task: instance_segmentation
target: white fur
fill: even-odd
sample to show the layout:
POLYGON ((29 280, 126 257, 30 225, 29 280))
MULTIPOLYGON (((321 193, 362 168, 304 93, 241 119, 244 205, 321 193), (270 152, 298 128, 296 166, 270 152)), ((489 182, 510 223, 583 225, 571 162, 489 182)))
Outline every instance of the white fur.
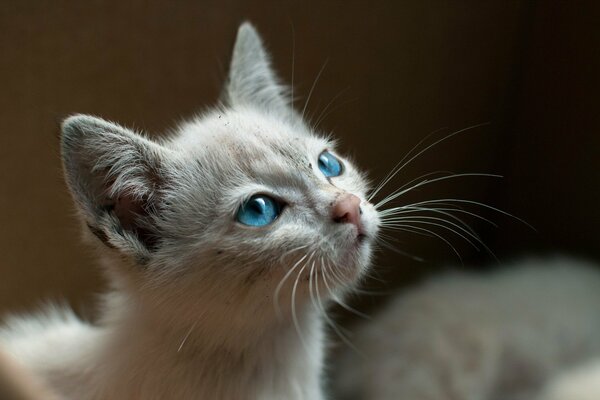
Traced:
POLYGON ((41 379, 30 370, 24 367, 20 362, 0 348, 0 399, 7 400, 58 400, 58 397, 45 385, 41 381, 41 379))
POLYGON ((326 149, 335 153, 334 144, 313 132, 289 106, 289 101, 270 67, 268 57, 255 30, 246 23, 239 30, 221 107, 180 126, 171 137, 155 142, 118 125, 90 116, 72 116, 63 123, 62 152, 66 178, 85 226, 84 230, 101 255, 102 264, 112 283, 112 291, 104 297, 102 319, 93 325, 82 322, 66 310, 53 310, 42 316, 12 319, 0 333, 0 343, 61 394, 70 399, 290 399, 322 400, 321 377, 323 354, 322 309, 331 295, 342 293, 360 277, 369 264, 372 238, 376 237, 379 221, 375 208, 365 200, 367 182, 348 160, 343 159, 344 173, 328 180, 318 168, 318 155, 326 149), (272 224, 260 228, 244 226, 234 221, 237 209, 250 195, 263 192, 285 201, 285 210, 272 224), (367 238, 361 242, 353 224, 333 222, 331 215, 332 204, 346 192, 361 198, 362 221, 367 238))
POLYGON ((600 359, 572 369, 560 375, 549 383, 541 395, 540 400, 598 400, 600 397, 600 359))
MULTIPOLYGON (((396 298, 380 315, 360 328, 353 341, 363 357, 348 349, 339 361, 334 384, 340 399, 390 400, 395 399, 428 400, 529 400, 536 398, 543 385, 564 368, 579 364, 600 353, 600 273, 596 266, 565 258, 552 260, 528 260, 506 266, 502 271, 478 274, 452 273, 435 279, 396 298)), ((600 391, 593 391, 589 385, 588 397, 549 397, 548 400, 600 399, 600 391)), ((563 392, 575 393, 572 386, 563 392)), ((587 379, 587 374, 575 382, 587 379)))

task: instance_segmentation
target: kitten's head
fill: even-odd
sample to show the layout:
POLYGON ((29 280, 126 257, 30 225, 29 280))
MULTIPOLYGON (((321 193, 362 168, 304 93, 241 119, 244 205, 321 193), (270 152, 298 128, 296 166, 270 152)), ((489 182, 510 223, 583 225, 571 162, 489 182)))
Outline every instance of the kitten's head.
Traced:
POLYGON ((110 273, 134 290, 160 299, 157 304, 182 303, 181 307, 200 308, 207 304, 222 311, 230 306, 259 313, 273 312, 273 300, 282 304, 290 303, 292 291, 300 303, 313 291, 323 297, 349 286, 362 274, 369 263, 372 242, 377 234, 379 219, 372 205, 365 199, 367 184, 363 176, 348 159, 337 153, 334 143, 313 131, 292 108, 283 86, 279 85, 257 32, 245 23, 239 30, 221 106, 180 126, 175 136, 156 142, 115 124, 97 118, 79 115, 68 118, 63 125, 62 150, 66 178, 87 228, 105 248, 111 262, 110 273))

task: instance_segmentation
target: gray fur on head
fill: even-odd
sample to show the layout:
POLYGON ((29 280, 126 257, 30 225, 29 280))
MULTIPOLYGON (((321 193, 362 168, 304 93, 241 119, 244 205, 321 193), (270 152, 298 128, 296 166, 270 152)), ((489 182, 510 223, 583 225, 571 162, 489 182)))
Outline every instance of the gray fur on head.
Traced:
MULTIPOLYGON (((292 265, 305 255, 307 262, 338 269, 338 280, 348 283, 366 268, 370 257, 370 240, 376 233, 378 222, 376 211, 365 199, 367 185, 362 175, 348 160, 344 160, 344 172, 340 177, 328 178, 318 169, 319 155, 326 149, 335 153, 335 144, 312 131, 295 116, 273 71, 259 36, 247 22, 239 30, 225 89, 226 99, 224 106, 181 125, 173 137, 157 142, 123 127, 94 117, 77 115, 69 118, 63 124, 62 149, 67 181, 84 220, 93 234, 106 245, 108 254, 123 256, 135 264, 143 264, 148 273, 141 278, 144 287, 156 287, 151 299, 160 299, 162 290, 181 291, 183 287, 196 289, 189 295, 191 312, 201 294, 219 288, 206 303, 234 295, 242 296, 238 300, 254 312, 266 294, 272 297, 274 289, 292 265), (246 199, 257 193, 269 194, 285 203, 286 208, 274 223, 260 228, 244 226, 234 220, 237 210, 246 199), (362 218, 369 239, 356 248, 352 238, 357 234, 350 225, 331 222, 331 205, 346 192, 361 198, 364 214, 362 218)), ((282 297, 290 291, 286 285, 282 297)), ((259 313, 273 314, 271 309, 259 313)))

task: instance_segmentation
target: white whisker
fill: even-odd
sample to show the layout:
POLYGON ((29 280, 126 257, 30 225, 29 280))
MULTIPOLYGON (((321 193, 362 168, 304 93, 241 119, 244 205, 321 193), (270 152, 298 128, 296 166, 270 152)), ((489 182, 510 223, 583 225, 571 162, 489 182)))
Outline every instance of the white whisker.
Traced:
POLYGON ((307 99, 304 106, 302 111, 301 118, 304 119, 305 113, 310 100, 313 92, 318 81, 328 62, 328 60, 326 60, 319 71, 315 79, 307 97, 307 99))
MULTIPOLYGON (((337 296, 329 285, 327 278, 327 272, 333 273, 334 268, 328 262, 327 267, 323 271, 323 281, 327 289, 333 300, 343 308, 348 311, 352 313, 370 321, 371 317, 355 309, 347 304, 341 299, 337 296)), ((339 283, 342 281, 337 281, 339 283)), ((339 280, 339 276, 338 279, 339 280)))
POLYGON ((295 67, 295 32, 293 23, 291 24, 292 34, 292 56, 291 77, 291 104, 290 111, 293 118, 294 110, 294 89, 295 67))
POLYGON ((537 231, 535 228, 524 220, 514 215, 502 210, 492 206, 476 201, 472 200, 449 198, 445 198, 441 199, 437 199, 419 202, 412 205, 423 205, 434 204, 439 202, 452 203, 456 203, 471 204, 475 205, 492 210, 499 213, 517 220, 527 226, 532 230, 537 231))
POLYGON ((398 217, 387 223, 382 224, 382 226, 389 227, 393 227, 395 223, 399 222, 408 223, 415 223, 428 225, 440 227, 444 229, 448 230, 453 233, 460 237, 468 243, 475 249, 479 252, 479 248, 471 239, 481 242, 480 239, 473 235, 462 227, 449 221, 434 217, 422 216, 416 217, 398 217), (439 221, 447 223, 458 229, 458 232, 457 230, 443 224, 444 223, 430 222, 433 221, 439 221), (461 231, 465 233, 464 236, 461 231))
POLYGON ((378 208, 387 203, 417 188, 434 183, 450 179, 453 179, 465 177, 487 177, 502 178, 502 176, 497 174, 477 173, 461 173, 459 174, 454 174, 428 180, 424 180, 408 188, 402 190, 396 191, 375 205, 375 208, 378 208))
MULTIPOLYGON (((355 346, 351 342, 341 330, 337 325, 328 315, 321 301, 320 297, 318 280, 317 278, 316 282, 316 287, 317 301, 324 317, 327 323, 334 331, 341 340, 347 345, 359 354, 361 354, 355 346)), ((323 260, 321 258, 321 271, 325 271, 324 270, 323 260)))
POLYGON ((401 250, 396 247, 387 240, 382 238, 383 237, 379 237, 376 243, 376 244, 396 253, 418 262, 423 262, 425 261, 422 257, 416 256, 407 252, 403 250, 401 250))
POLYGON ((418 207, 410 206, 405 206, 403 211, 399 211, 393 214, 384 216, 381 221, 392 221, 394 217, 403 216, 422 216, 424 212, 437 213, 445 216, 455 221, 466 229, 474 235, 477 233, 465 222, 461 219, 454 215, 441 209, 437 208, 418 207))
POLYGON ((297 317, 295 301, 296 293, 298 282, 304 270, 310 261, 310 260, 314 254, 314 251, 300 270, 297 275, 293 286, 291 297, 291 311, 293 323, 299 338, 305 350, 310 354, 310 349, 306 343, 297 317))
POLYGON ((446 239, 440 235, 433 231, 425 228, 409 225, 408 226, 402 225, 395 225, 387 227, 389 229, 408 232, 413 233, 418 233, 417 230, 422 232, 418 234, 423 234, 436 237, 446 243, 453 251, 457 256, 462 265, 464 264, 463 260, 460 254, 454 246, 446 239))
POLYGON ((181 351, 184 345, 188 339, 191 333, 195 327, 197 325, 198 321, 195 321, 186 334, 177 350, 178 354, 181 351))
POLYGON ((277 286, 275 291, 273 300, 277 315, 281 319, 282 315, 279 303, 279 295, 282 288, 285 282, 289 277, 302 261, 306 259, 308 255, 308 252, 294 264, 288 271, 282 279, 277 286))
POLYGON ((437 145, 459 134, 484 126, 489 125, 489 122, 473 125, 454 132, 440 139, 429 145, 422 150, 417 153, 405 162, 403 162, 420 144, 433 134, 437 132, 436 130, 423 139, 407 153, 401 161, 393 168, 388 177, 384 178, 386 182, 379 187, 373 194, 369 196, 369 201, 374 197, 381 188, 399 172, 407 166, 414 160, 421 155, 437 145), (398 167, 399 163, 401 165, 398 167))
MULTIPOLYGON (((497 228, 499 226, 492 221, 480 215, 473 212, 468 211, 458 207, 437 207, 433 208, 425 207, 419 207, 415 205, 423 203, 415 203, 404 206, 396 207, 388 209, 380 213, 383 221, 387 216, 403 215, 405 209, 411 211, 423 211, 440 212, 444 211, 444 214, 457 218, 450 213, 453 212, 462 213, 476 218, 486 222, 493 226, 497 228)), ((438 204, 444 204, 443 202, 438 204)))
POLYGON ((327 104, 323 109, 315 121, 313 125, 316 130, 320 124, 329 114, 342 105, 346 104, 351 101, 349 100, 348 100, 340 104, 335 106, 328 112, 329 107, 337 100, 339 96, 340 96, 350 88, 348 87, 341 91, 336 94, 327 104))
POLYGON ((434 134, 448 128, 444 127, 436 130, 432 132, 423 138, 407 152, 404 156, 388 173, 381 182, 377 186, 368 197, 368 201, 371 201, 380 190, 405 166, 401 166, 406 159, 425 141, 434 134))

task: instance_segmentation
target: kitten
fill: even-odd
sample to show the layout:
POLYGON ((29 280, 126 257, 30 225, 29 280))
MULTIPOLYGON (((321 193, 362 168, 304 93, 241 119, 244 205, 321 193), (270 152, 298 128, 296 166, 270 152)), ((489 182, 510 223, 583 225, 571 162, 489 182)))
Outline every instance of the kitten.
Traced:
POLYGON ((366 200, 367 182, 352 163, 336 153, 334 144, 315 133, 290 106, 290 100, 271 68, 269 58, 254 27, 246 23, 239 28, 221 106, 180 126, 172 137, 154 141, 119 125, 90 116, 78 115, 66 119, 62 126, 62 155, 66 179, 87 235, 102 254, 101 260, 113 290, 104 297, 102 318, 96 326, 79 320, 69 311, 56 307, 39 316, 11 319, 0 333, 0 343, 65 399, 324 399, 321 383, 324 341, 322 311, 331 296, 340 295, 362 276, 370 261, 372 243, 378 231, 379 217, 374 207, 366 200))
MULTIPOLYGON (((333 381, 339 399, 391 400, 396 399, 425 400, 537 400, 543 386, 563 370, 600 355, 600 312, 600 272, 597 266, 565 258, 551 260, 525 260, 500 271, 483 274, 452 273, 434 279, 394 299, 383 312, 359 328, 352 341, 362 356, 351 349, 346 349, 337 364, 333 381)), ((570 393, 573 397, 563 395, 542 397, 541 400, 583 400, 600 398, 600 392, 591 385, 583 391, 572 386, 562 389, 552 387, 552 393, 570 393)))

